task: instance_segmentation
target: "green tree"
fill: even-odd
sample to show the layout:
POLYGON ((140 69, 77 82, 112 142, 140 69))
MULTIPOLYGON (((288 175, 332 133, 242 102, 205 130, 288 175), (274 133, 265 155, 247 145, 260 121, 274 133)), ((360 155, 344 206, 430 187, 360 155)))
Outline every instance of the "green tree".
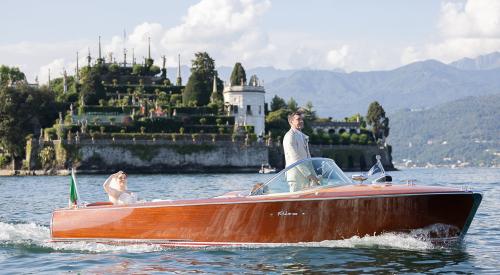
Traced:
POLYGON ((0 86, 5 86, 9 84, 10 83, 16 83, 14 82, 25 80, 25 74, 18 69, 20 68, 14 67, 9 67, 1 64, 0 69, 0 86))
POLYGON ((364 134, 360 134, 359 137, 359 144, 366 145, 368 142, 368 135, 363 133, 364 134))
POLYGON ((210 94, 202 74, 197 72, 193 72, 190 76, 187 84, 183 92, 182 96, 182 100, 184 104, 188 104, 195 101, 204 105, 208 104, 210 98, 210 94))
POLYGON ((150 72, 154 75, 156 75, 160 73, 161 69, 157 66, 156 65, 152 65, 149 69, 150 72))
POLYGON ((360 136, 358 134, 354 133, 353 132, 350 136, 350 143, 353 144, 359 144, 360 138, 360 136))
POLYGON ((266 129, 271 130, 273 137, 281 136, 283 137, 288 130, 289 130, 290 126, 288 122, 288 111, 285 109, 280 109, 275 111, 271 112, 266 116, 266 121, 265 119, 266 125, 266 129))
POLYGON ((215 74, 215 65, 214 61, 209 55, 207 52, 197 52, 199 53, 195 53, 195 58, 192 62, 191 72, 193 73, 195 72, 199 73, 204 77, 206 78, 211 77, 215 74))
POLYGON ((304 113, 304 119, 308 122, 312 122, 316 120, 317 118, 316 112, 313 109, 313 107, 312 102, 308 101, 306 104, 305 108, 303 109, 304 113))
POLYGON ((233 85, 237 86, 241 85, 241 84, 242 79, 244 84, 245 84, 247 79, 246 78, 246 73, 241 63, 240 62, 236 62, 234 66, 230 77, 230 81, 231 85, 233 85))
POLYGON ((182 100, 182 96, 179 94, 172 94, 170 98, 170 101, 169 101, 171 105, 177 106, 182 100))
POLYGON ((166 92, 163 91, 158 93, 158 102, 160 105, 164 105, 168 104, 169 100, 169 97, 166 92))
POLYGON ((345 133, 340 134, 340 143, 344 145, 348 145, 350 142, 350 134, 347 132, 343 132, 345 133))
POLYGON ((82 78, 81 93, 84 99, 85 104, 92 105, 97 105, 99 100, 105 98, 105 90, 101 81, 100 77, 103 72, 102 66, 95 66, 91 68, 83 71, 82 78))
POLYGON ((287 109, 288 107, 284 99, 279 97, 280 96, 276 95, 272 98, 271 103, 271 112, 276 111, 282 109, 287 109))
POLYGON ((385 111, 381 105, 377 101, 373 101, 369 106, 367 115, 366 120, 367 120, 367 124, 371 126, 373 135, 375 140, 382 139, 388 136, 389 132, 389 119, 385 115, 385 111))
POLYGON ((109 71, 113 73, 115 73, 119 71, 119 65, 117 64, 113 64, 109 65, 109 71))
POLYGON ((291 97, 287 104, 288 108, 290 112, 294 112, 298 110, 298 104, 296 100, 292 97, 291 97))
POLYGON ((359 118, 359 120, 361 128, 366 128, 366 122, 365 118, 358 113, 354 115, 345 119, 347 120, 345 121, 350 122, 357 122, 359 118))
MULTIPOLYGON (((188 104, 191 102, 197 102, 197 106, 204 106, 208 104, 210 100, 210 96, 212 92, 213 81, 216 74, 214 60, 205 52, 199 52, 195 54, 195 59, 192 60, 191 75, 185 88, 182 95, 183 104, 188 104)), ((217 89, 222 91, 223 82, 217 77, 217 89)))
POLYGON ((18 85, 15 87, 0 86, 0 147, 16 159, 24 154, 25 136, 43 127, 47 127, 56 119, 58 110, 62 110, 55 104, 54 95, 50 90, 30 87, 27 85, 18 85))
POLYGON ((139 64, 134 64, 132 70, 132 74, 137 75, 142 75, 144 71, 144 67, 143 66, 139 64))

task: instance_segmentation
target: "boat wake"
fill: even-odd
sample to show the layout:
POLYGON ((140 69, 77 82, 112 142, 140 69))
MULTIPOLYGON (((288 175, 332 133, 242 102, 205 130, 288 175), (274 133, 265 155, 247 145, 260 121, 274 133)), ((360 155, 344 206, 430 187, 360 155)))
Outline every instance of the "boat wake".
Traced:
MULTIPOLYGON (((121 245, 86 241, 70 242, 52 242, 50 238, 50 230, 48 227, 39 225, 33 223, 25 224, 15 224, 0 222, 0 246, 5 247, 11 247, 31 249, 34 247, 51 251, 97 253, 136 253, 155 252, 165 250, 171 250, 173 247, 166 247, 159 244, 127 244, 121 245)), ((383 248, 409 250, 427 250, 439 248, 428 238, 438 231, 442 232, 451 229, 445 225, 438 224, 423 229, 415 230, 409 233, 386 233, 375 236, 354 237, 342 240, 333 240, 318 242, 295 243, 283 244, 244 244, 212 247, 203 245, 203 249, 220 249, 225 247, 254 248, 295 247, 315 247, 338 248, 383 248)))
POLYGON ((80 241, 82 242, 65 242, 67 243, 52 242, 50 238, 50 229, 47 227, 38 225, 33 223, 25 224, 15 224, 0 222, 0 246, 32 249, 34 246, 43 249, 58 251, 96 253, 110 252, 129 253, 136 253, 153 252, 163 250, 161 246, 153 244, 142 244, 118 245, 114 245, 92 242, 80 241))

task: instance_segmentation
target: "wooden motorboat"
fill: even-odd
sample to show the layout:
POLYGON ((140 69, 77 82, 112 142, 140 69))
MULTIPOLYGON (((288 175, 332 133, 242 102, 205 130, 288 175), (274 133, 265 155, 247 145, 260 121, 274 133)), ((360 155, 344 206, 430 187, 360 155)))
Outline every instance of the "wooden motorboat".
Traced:
POLYGON ((117 243, 156 243, 175 246, 228 245, 311 242, 344 239, 356 236, 374 235, 390 232, 410 232, 431 227, 429 238, 463 239, 483 197, 480 193, 455 188, 386 183, 364 184, 353 184, 331 159, 313 158, 298 162, 277 174, 266 183, 257 184, 247 191, 235 191, 216 197, 204 199, 188 199, 169 201, 143 202, 127 205, 115 205, 105 202, 54 210, 51 223, 51 236, 53 241, 91 241, 117 243), (301 186, 300 190, 291 192, 293 183, 301 186))

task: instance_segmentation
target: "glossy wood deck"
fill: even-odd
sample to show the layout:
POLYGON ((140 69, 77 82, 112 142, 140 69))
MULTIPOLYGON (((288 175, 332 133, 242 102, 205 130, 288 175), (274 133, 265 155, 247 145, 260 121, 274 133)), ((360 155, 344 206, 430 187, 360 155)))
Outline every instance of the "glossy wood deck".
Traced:
POLYGON ((465 233, 480 202, 480 195, 449 188, 437 187, 395 185, 391 186, 353 185, 342 187, 318 189, 291 194, 243 197, 222 197, 198 200, 183 200, 145 203, 123 206, 96 206, 74 209, 59 209, 53 212, 51 231, 53 240, 74 240, 81 239, 123 241, 206 243, 288 243, 332 240, 391 232, 407 232, 413 229, 423 228, 435 224, 445 224, 449 226, 449 235, 458 236, 465 233))

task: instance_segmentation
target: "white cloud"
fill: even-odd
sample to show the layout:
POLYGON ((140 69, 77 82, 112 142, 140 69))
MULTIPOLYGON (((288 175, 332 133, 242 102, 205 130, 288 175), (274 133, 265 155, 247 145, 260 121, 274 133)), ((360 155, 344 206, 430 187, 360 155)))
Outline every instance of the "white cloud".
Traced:
POLYGON ((213 42, 221 40, 233 40, 234 36, 239 36, 243 33, 248 30, 254 29, 256 21, 268 10, 271 4, 268 0, 263 1, 251 0, 202 0, 197 4, 190 7, 187 14, 180 25, 167 30, 164 39, 164 43, 183 43, 190 44, 194 42, 213 42))
POLYGON ((183 56, 189 56, 198 51, 207 51, 216 61, 218 65, 231 65, 238 61, 249 61, 253 59, 258 60, 274 50, 274 46, 270 43, 266 33, 259 27, 258 22, 263 15, 268 11, 271 5, 269 0, 260 1, 256 0, 203 0, 188 9, 187 15, 183 17, 181 24, 166 30, 161 42, 164 48, 175 54, 179 52, 183 56))
POLYGON ((439 36, 436 41, 428 43, 420 47, 409 47, 404 50, 401 57, 403 63, 432 58, 445 62, 450 62, 465 57, 472 57, 500 50, 500 1, 494 0, 469 0, 458 2, 454 1, 452 2, 448 1, 442 4, 440 17, 438 26, 439 36))
POLYGON ((442 33, 447 37, 470 38, 498 38, 500 35, 500 1, 494 0, 470 0, 465 3, 461 2, 447 2, 442 5, 439 27, 442 33))
MULTIPOLYGON (((231 66, 236 62, 242 62, 245 67, 270 66, 285 69, 295 68, 360 70, 388 69, 412 62, 431 58, 448 62, 467 56, 474 56, 500 50, 500 0, 457 0, 443 2, 433 41, 424 42, 406 47, 382 40, 361 41, 349 40, 345 41, 322 34, 318 35, 313 32, 298 32, 293 29, 268 32, 261 22, 271 9, 271 0, 201 0, 186 11, 178 25, 165 26, 158 22, 144 22, 134 27, 124 41, 123 34, 118 32, 114 37, 102 37, 103 55, 107 59, 111 51, 118 62, 123 62, 123 47, 127 47, 127 61, 131 62, 133 48, 137 62, 142 63, 148 52, 148 37, 151 37, 151 52, 156 64, 161 65, 161 56, 166 54, 168 66, 177 66, 177 54, 181 54, 182 65, 189 65, 196 51, 207 51, 215 60, 217 66, 231 66)), ((93 40, 59 41, 50 43, 28 42, 0 45, 0 58, 3 64, 20 67, 32 82, 36 74, 41 82, 46 82, 48 67, 53 71, 53 77, 60 77, 64 67, 70 75, 74 73, 76 51, 80 51, 80 65, 86 65, 87 47, 91 47, 93 61, 97 56, 97 36, 93 40)))
MULTIPOLYGON (((37 75, 40 82, 46 82, 48 73, 44 72, 44 68, 49 68, 46 66, 54 66, 53 77, 60 77, 62 70, 58 69, 64 67, 73 70, 74 65, 70 68, 70 63, 56 66, 56 64, 70 60, 76 64, 76 52, 79 48, 82 55, 82 51, 87 52, 86 47, 81 49, 81 45, 89 45, 89 41, 81 40, 77 41, 69 41, 53 43, 29 42, 23 42, 12 44, 8 44, 0 45, 0 60, 2 60, 2 64, 18 67, 27 75, 28 81, 33 81, 37 75)), ((68 73, 72 73, 69 69, 68 73)))
POLYGON ((419 60, 420 58, 420 54, 416 48, 411 46, 404 48, 401 58, 401 63, 404 64, 408 64, 419 60))
POLYGON ((346 65, 346 60, 347 56, 349 53, 349 47, 348 45, 344 45, 338 49, 333 49, 327 52, 327 59, 328 63, 332 65, 335 68, 340 68, 344 69, 346 65))
MULTIPOLYGON (((258 26, 259 19, 269 10, 271 4, 269 0, 203 0, 190 7, 179 25, 167 28, 158 23, 147 22, 137 25, 123 40, 123 34, 101 39, 103 57, 108 60, 110 52, 118 62, 123 62, 123 48, 127 47, 127 62, 132 62, 132 50, 137 62, 141 63, 148 53, 148 37, 151 38, 151 53, 157 65, 161 65, 161 56, 166 54, 168 67, 177 65, 177 54, 181 54, 182 64, 189 65, 189 61, 197 51, 207 51, 216 61, 217 65, 227 65, 231 66, 236 62, 248 62, 245 66, 256 66, 261 65, 272 56, 277 49, 270 41, 267 33, 258 26)), ((92 59, 96 59, 98 54, 97 39, 91 41, 87 40, 73 41, 59 41, 51 43, 25 42, 7 45, 0 45, 0 58, 3 64, 20 67, 28 76, 29 81, 33 81, 37 75, 40 83, 46 83, 48 79, 48 71, 50 67, 52 78, 60 77, 65 67, 69 74, 74 74, 76 50, 80 52, 80 65, 86 65, 87 47, 92 46, 90 48, 92 59)))
POLYGON ((48 64, 42 66, 39 71, 38 74, 38 81, 43 84, 48 83, 49 71, 50 69, 50 76, 52 80, 57 77, 61 77, 65 68, 66 64, 64 60, 65 59, 60 58, 54 60, 48 64))

